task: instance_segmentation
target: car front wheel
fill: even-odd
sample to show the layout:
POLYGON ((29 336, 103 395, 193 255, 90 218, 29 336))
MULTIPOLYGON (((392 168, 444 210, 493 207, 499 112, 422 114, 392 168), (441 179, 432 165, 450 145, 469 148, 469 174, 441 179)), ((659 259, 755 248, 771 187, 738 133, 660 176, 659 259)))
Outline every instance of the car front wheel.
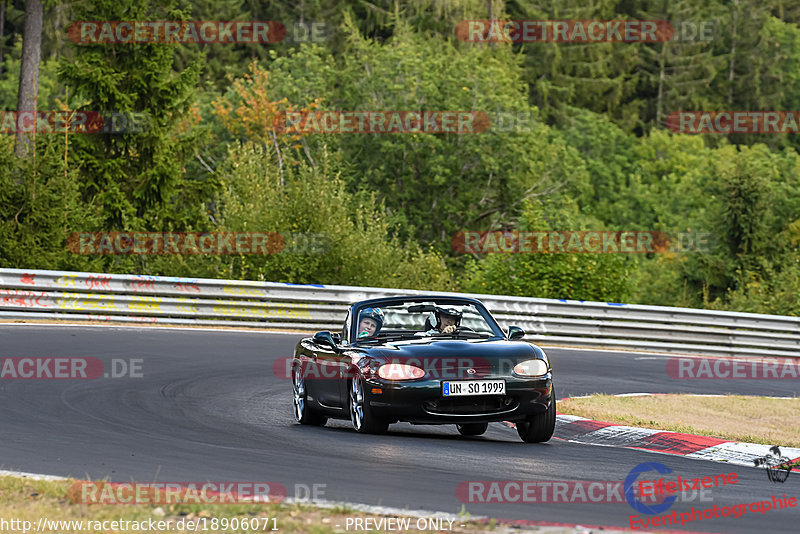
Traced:
POLYGON ((323 426, 327 423, 327 418, 320 414, 314 411, 308 406, 306 386, 304 378, 302 366, 295 366, 292 371, 293 393, 293 405, 295 418, 301 425, 323 426))
POLYGON ((556 419, 556 405, 554 388, 551 392, 551 404, 545 412, 531 415, 524 420, 518 421, 516 423, 517 432, 522 440, 527 443, 538 443, 548 441, 552 436, 554 432, 556 419))
POLYGON ((349 408, 351 421, 354 428, 358 433, 377 434, 383 433, 388 429, 389 423, 377 417, 373 414, 365 395, 365 387, 363 379, 356 373, 351 383, 349 408))

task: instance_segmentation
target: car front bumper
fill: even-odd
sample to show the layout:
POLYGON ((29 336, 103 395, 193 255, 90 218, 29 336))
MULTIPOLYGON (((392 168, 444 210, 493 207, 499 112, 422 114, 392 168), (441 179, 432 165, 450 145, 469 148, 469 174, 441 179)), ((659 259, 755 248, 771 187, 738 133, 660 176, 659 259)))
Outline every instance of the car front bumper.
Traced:
POLYGON ((410 381, 393 381, 378 379, 366 380, 365 386, 367 399, 375 415, 386 419, 426 424, 446 424, 507 421, 523 419, 530 415, 545 412, 553 401, 552 375, 548 374, 543 377, 532 378, 504 377, 482 377, 482 379, 503 379, 506 383, 506 395, 477 395, 444 397, 442 393, 442 380, 426 379, 410 381))

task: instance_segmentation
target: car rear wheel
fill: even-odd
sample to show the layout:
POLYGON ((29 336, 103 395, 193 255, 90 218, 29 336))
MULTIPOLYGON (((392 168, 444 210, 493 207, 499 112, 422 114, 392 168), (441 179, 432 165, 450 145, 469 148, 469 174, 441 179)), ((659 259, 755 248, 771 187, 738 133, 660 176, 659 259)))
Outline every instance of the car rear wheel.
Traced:
POLYGON ((383 433, 388 429, 389 423, 385 420, 379 418, 374 415, 370 406, 366 398, 364 382, 360 375, 356 374, 351 382, 350 393, 350 417, 354 428, 358 433, 377 434, 383 433))
POLYGON ((488 423, 469 423, 465 424, 456 424, 459 433, 463 436, 478 436, 483 434, 487 431, 488 427, 488 423))
POLYGON ((527 419, 516 422, 517 431, 521 439, 527 443, 538 443, 548 441, 552 436, 554 432, 556 419, 556 403, 554 389, 551 392, 551 402, 549 407, 545 412, 528 416, 527 419))
POLYGON ((311 409, 308 404, 306 386, 303 374, 302 366, 295 366, 292 371, 293 391, 293 403, 295 419, 302 425, 322 426, 326 424, 327 418, 311 409))

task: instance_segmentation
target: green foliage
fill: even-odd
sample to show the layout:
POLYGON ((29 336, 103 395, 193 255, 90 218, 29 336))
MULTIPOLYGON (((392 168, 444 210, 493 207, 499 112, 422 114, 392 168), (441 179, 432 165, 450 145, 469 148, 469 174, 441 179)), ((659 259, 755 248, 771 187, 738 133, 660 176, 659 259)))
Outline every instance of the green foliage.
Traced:
POLYGON ((94 271, 102 269, 99 262, 88 257, 74 255, 67 248, 67 239, 72 232, 82 232, 95 230, 98 220, 96 209, 83 203, 80 197, 78 172, 65 168, 63 161, 63 145, 54 137, 38 136, 36 161, 17 158, 13 152, 13 137, 3 135, 0 139, 0 263, 5 267, 94 271))
POLYGON ((517 123, 510 131, 501 131, 496 123, 486 133, 426 133, 382 135, 316 135, 309 141, 312 157, 323 143, 339 151, 351 163, 356 180, 348 184, 353 191, 361 189, 377 193, 391 214, 393 225, 402 236, 412 235, 444 252, 453 234, 466 228, 497 228, 519 215, 524 200, 547 194, 570 194, 585 187, 586 175, 579 157, 556 133, 538 119, 536 109, 528 105, 519 61, 508 47, 464 47, 452 41, 421 36, 399 21, 389 44, 382 45, 361 36, 352 23, 347 26, 348 45, 338 69, 329 66, 335 61, 320 48, 301 47, 300 51, 274 61, 270 69, 274 93, 301 107, 316 97, 323 99, 320 109, 372 111, 408 110, 413 111, 479 111, 496 118, 498 113, 510 113, 517 123))
POLYGON ((440 256, 411 242, 405 244, 389 236, 388 225, 372 195, 351 195, 345 191, 340 162, 323 152, 314 166, 304 162, 284 168, 283 185, 274 152, 265 150, 262 145, 249 143, 232 147, 227 159, 220 169, 224 188, 221 198, 221 230, 246 232, 279 232, 289 240, 291 236, 317 243, 318 249, 307 254, 291 254, 292 243, 286 242, 288 251, 269 255, 246 255, 234 257, 221 266, 218 275, 228 277, 299 283, 321 283, 389 287, 411 287, 440 290, 452 289, 454 285, 440 256))
MULTIPOLYGON (((637 93, 639 73, 641 47, 609 42, 601 42, 586 44, 568 44, 553 42, 537 42, 519 45, 525 54, 525 79, 530 84, 531 98, 548 120, 562 119, 570 114, 564 106, 579 107, 606 114, 627 132, 638 126, 640 111, 644 104, 642 95, 637 93)), ((616 20, 633 18, 625 10, 625 4, 611 0, 601 0, 591 3, 570 1, 545 4, 515 3, 509 5, 509 18, 527 20, 616 20)))
MULTIPOLYGON (((75 136, 74 162, 82 169, 84 199, 95 200, 102 208, 109 229, 191 227, 203 221, 203 199, 208 199, 211 184, 195 181, 184 175, 184 163, 191 157, 202 129, 196 128, 191 113, 196 83, 201 65, 196 63, 179 72, 173 72, 175 44, 118 44, 76 45, 74 59, 62 61, 59 71, 60 79, 78 99, 88 103, 80 108, 104 112, 135 112, 144 115, 143 132, 108 135, 89 135, 75 136)), ((187 16, 173 8, 174 2, 136 2, 130 4, 116 0, 92 0, 75 6, 76 20, 184 20, 187 16)))
POLYGON ((764 274, 752 271, 748 272, 740 278, 741 284, 735 289, 729 289, 725 295, 713 301, 708 301, 704 303, 706 307, 713 309, 727 309, 745 312, 800 316, 800 293, 798 289, 800 285, 800 255, 795 252, 780 271, 766 266, 764 274))
MULTIPOLYGON (((3 72, 0 76, 0 110, 15 110, 17 105, 17 95, 19 83, 21 44, 21 38, 19 38, 11 49, 7 49, 3 64, 3 72)), ((41 61, 39 73, 39 83, 37 99, 37 108, 42 111, 50 111, 59 109, 56 100, 62 97, 57 78, 58 61, 52 58, 41 61)))
MULTIPOLYGON (((494 253, 482 260, 470 262, 467 267, 467 277, 461 287, 470 292, 534 297, 619 302, 627 302, 632 295, 635 284, 635 264, 631 259, 619 254, 584 254, 550 253, 510 254, 494 253)), ((529 203, 520 221, 521 231, 584 230, 576 225, 577 218, 561 207, 545 204, 529 203)))
POLYGON ((679 110, 702 110, 719 108, 720 100, 718 93, 709 93, 706 89, 713 79, 722 75, 726 65, 725 56, 714 54, 714 34, 719 35, 718 20, 723 13, 720 5, 699 6, 688 0, 669 0, 654 5, 642 3, 646 10, 638 14, 640 19, 673 21, 673 39, 662 42, 641 44, 640 63, 642 74, 637 93, 649 96, 638 120, 642 129, 665 128, 667 115, 679 110))

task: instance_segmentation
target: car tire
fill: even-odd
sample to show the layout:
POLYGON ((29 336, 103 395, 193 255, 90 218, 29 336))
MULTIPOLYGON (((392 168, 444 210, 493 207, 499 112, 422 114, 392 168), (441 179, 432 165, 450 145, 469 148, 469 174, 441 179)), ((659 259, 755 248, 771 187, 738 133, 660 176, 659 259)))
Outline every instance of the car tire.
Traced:
POLYGON ((327 418, 321 414, 315 411, 309 406, 307 398, 307 393, 302 366, 297 364, 292 370, 293 398, 293 402, 294 414, 296 421, 302 425, 319 426, 323 426, 327 423, 327 418))
POLYGON ((360 433, 371 434, 380 434, 386 432, 390 423, 374 415, 367 399, 364 387, 364 379, 356 372, 350 383, 349 404, 349 409, 351 421, 355 430, 360 433))
POLYGON ((457 424, 457 429, 459 433, 463 436, 478 436, 483 434, 487 431, 488 427, 488 423, 469 423, 465 424, 457 424))
POLYGON ((523 420, 517 421, 516 426, 518 434, 523 441, 527 443, 536 443, 547 442, 552 436, 554 432, 556 419, 556 400, 554 390, 552 388, 550 405, 545 412, 532 415, 523 420))

